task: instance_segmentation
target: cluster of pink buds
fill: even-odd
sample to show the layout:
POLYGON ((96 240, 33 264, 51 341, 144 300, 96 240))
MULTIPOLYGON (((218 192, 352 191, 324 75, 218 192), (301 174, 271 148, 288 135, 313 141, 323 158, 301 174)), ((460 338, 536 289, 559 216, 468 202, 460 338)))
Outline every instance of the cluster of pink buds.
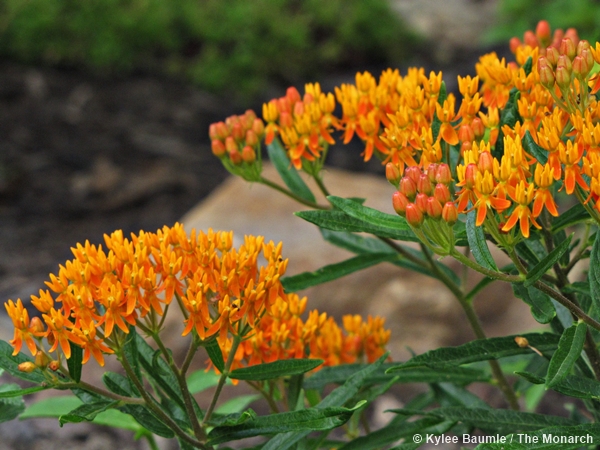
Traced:
POLYGON ((249 110, 244 114, 239 116, 234 115, 229 117, 224 121, 211 124, 209 130, 209 135, 211 139, 211 146, 213 154, 222 159, 228 157, 231 162, 235 165, 239 165, 243 163, 253 164, 256 160, 260 150, 260 143, 264 136, 265 132, 265 127, 263 122, 253 111, 249 110))
MULTIPOLYGON (((395 211, 406 219, 411 226, 416 228, 420 227, 428 217, 436 221, 443 220, 451 226, 457 221, 458 213, 456 206, 452 200, 452 195, 449 187, 453 180, 449 166, 445 163, 439 164, 432 163, 424 170, 416 166, 406 167, 403 178, 397 177, 398 190, 393 194, 392 201, 395 211)), ((389 181, 395 184, 393 177, 398 170, 394 171, 393 167, 386 168, 386 174, 389 181)))

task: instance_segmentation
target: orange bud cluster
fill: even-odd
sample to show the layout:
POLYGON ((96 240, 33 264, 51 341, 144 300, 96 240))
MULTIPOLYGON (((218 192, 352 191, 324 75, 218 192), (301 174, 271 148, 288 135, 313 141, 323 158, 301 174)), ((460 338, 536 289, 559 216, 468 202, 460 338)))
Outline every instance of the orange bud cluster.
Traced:
POLYGON ((84 364, 92 356, 103 366, 105 354, 113 353, 120 348, 133 325, 147 332, 160 332, 155 327, 175 297, 185 318, 182 335, 195 334, 203 341, 215 336, 224 352, 229 348, 234 335, 245 337, 238 363, 254 364, 284 358, 322 358, 332 363, 351 362, 363 356, 370 361, 382 355, 390 333, 383 329, 383 320, 370 318, 366 324, 355 318, 356 327, 342 331, 328 315, 312 311, 306 321, 300 318, 306 307, 306 300, 284 292, 281 281, 289 261, 281 256, 282 244, 266 243, 262 237, 246 236, 242 245, 234 249, 232 232, 186 233, 180 223, 151 233, 142 232, 127 239, 120 230, 104 237, 107 250, 87 242, 72 249, 75 258, 59 268, 58 275, 50 274, 49 290, 40 290, 39 296, 32 296, 31 304, 41 312, 42 318, 30 316, 19 298, 16 303, 9 299, 5 306, 15 328, 12 343, 16 355, 24 342, 35 357, 35 367, 56 367, 61 354, 70 359, 72 343, 82 347, 84 364), (266 261, 265 265, 259 265, 259 259, 266 261), (56 352, 56 359, 48 356, 56 352))

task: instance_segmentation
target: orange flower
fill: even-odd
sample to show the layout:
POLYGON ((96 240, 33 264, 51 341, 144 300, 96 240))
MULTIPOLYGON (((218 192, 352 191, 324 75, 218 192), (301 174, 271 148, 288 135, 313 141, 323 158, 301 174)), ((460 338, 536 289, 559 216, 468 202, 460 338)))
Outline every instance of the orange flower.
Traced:
POLYGON ((520 181, 515 190, 513 195, 510 195, 517 204, 509 218, 503 227, 501 231, 510 231, 515 226, 517 221, 519 221, 521 234, 526 238, 529 238, 530 222, 537 228, 540 229, 541 227, 535 220, 529 206, 533 199, 535 194, 535 188, 533 184, 526 186, 525 181, 520 181))

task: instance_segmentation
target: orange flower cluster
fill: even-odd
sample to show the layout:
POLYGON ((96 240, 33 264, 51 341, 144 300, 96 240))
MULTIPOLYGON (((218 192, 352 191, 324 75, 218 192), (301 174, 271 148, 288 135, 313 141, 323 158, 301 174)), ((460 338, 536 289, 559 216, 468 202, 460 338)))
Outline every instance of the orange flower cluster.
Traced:
POLYGON ((369 362, 382 355, 390 333, 383 329, 383 320, 370 318, 366 324, 359 318, 345 319, 346 331, 342 331, 332 319, 313 310, 305 322, 300 318, 306 307, 306 298, 300 300, 297 295, 284 293, 280 279, 285 272, 288 261, 281 257, 282 244, 266 243, 262 237, 246 236, 239 249, 233 248, 233 232, 186 233, 180 223, 151 233, 142 232, 127 239, 120 230, 104 237, 107 250, 87 242, 72 249, 75 258, 59 268, 58 275, 50 274, 49 290, 40 290, 39 296, 32 296, 31 302, 42 314, 42 318, 30 318, 20 299, 15 303, 10 299, 5 305, 15 327, 14 338, 11 342, 17 355, 24 341, 32 354, 39 356, 61 351, 69 359, 73 343, 83 348, 85 364, 92 355, 100 365, 104 365, 104 354, 117 352, 133 325, 154 333, 160 331, 162 317, 171 303, 176 303, 185 315, 183 337, 193 331, 203 340, 216 336, 226 357, 232 335, 243 335, 244 341, 240 348, 248 365, 276 359, 305 357, 325 359, 328 364, 351 362, 365 354, 369 362), (258 264, 261 257, 266 261, 265 265, 258 264))
POLYGON ((343 132, 343 142, 347 143, 355 134, 365 142, 364 159, 369 160, 374 154, 386 164, 391 163, 399 180, 406 167, 418 166, 425 171, 431 164, 458 161, 451 169, 458 192, 455 200, 459 214, 474 208, 477 212, 477 225, 482 225, 489 213, 494 214, 502 232, 510 232, 519 224, 520 235, 528 238, 531 226, 540 227, 537 219, 544 209, 556 217, 558 211, 554 196, 556 188, 577 196, 580 202, 590 203, 600 212, 600 113, 596 93, 600 88, 600 75, 593 70, 594 63, 600 63, 600 42, 594 48, 586 41, 580 40, 575 30, 556 30, 553 35, 547 22, 541 21, 535 31, 526 31, 523 41, 515 38, 510 43, 516 62, 508 62, 493 53, 482 56, 476 66, 476 76, 458 77, 459 103, 453 94, 446 95, 441 73, 426 76, 423 69, 410 68, 404 77, 396 70, 387 69, 377 81, 369 72, 358 73, 354 84, 343 84, 335 89, 335 97, 341 106, 341 118, 334 117, 334 101, 332 95, 323 93, 313 85, 307 85, 304 101, 293 87, 286 96, 263 105, 263 115, 268 124, 267 139, 269 143, 279 132, 296 168, 301 168, 303 159, 310 161, 319 156, 325 145, 334 143, 330 131, 337 129, 343 132))

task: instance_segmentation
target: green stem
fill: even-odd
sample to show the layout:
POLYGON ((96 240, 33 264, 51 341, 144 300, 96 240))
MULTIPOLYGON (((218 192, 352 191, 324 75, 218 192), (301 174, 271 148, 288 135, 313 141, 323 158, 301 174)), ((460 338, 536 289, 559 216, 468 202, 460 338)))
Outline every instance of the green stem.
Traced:
POLYGON ((329 196, 330 194, 328 190, 324 184, 319 174, 317 174, 313 176, 313 177, 317 185, 325 197, 329 196))
POLYGON ((506 274, 486 268, 471 260, 461 253, 455 250, 454 250, 449 254, 460 262, 466 265, 476 271, 490 278, 512 283, 517 282, 515 283, 523 282, 523 278, 518 275, 510 275, 506 274))
POLYGON ((321 205, 311 201, 305 199, 299 196, 285 188, 261 176, 259 182, 274 189, 295 200, 304 205, 315 209, 326 210, 331 209, 327 206, 321 205))
POLYGON ((151 450, 160 450, 153 435, 148 433, 149 434, 145 434, 144 436, 146 439, 151 450))
MULTIPOLYGON (((272 413, 275 414, 280 412, 278 407, 274 400, 273 399, 262 387, 259 383, 257 383, 250 381, 246 381, 246 383, 262 395, 267 402, 272 413)), ((288 408, 289 410, 289 406, 288 404, 288 408)))
POLYGON ((82 381, 76 383, 62 383, 59 385, 61 389, 70 389, 79 388, 120 402, 124 404, 133 404, 144 405, 145 401, 142 399, 131 397, 122 396, 100 388, 82 381))
MULTIPOLYGON (((486 339, 486 335, 476 314, 471 301, 466 298, 462 290, 442 271, 439 268, 425 247, 422 244, 422 249, 428 259, 433 273, 442 281, 458 300, 466 315, 470 325, 475 335, 479 339, 486 339)), ((497 360, 488 360, 489 364, 495 379, 510 406, 514 410, 519 410, 518 402, 514 392, 504 375, 497 360)))
POLYGON ((219 397, 227 379, 230 373, 230 368, 233 363, 237 349, 243 339, 237 334, 233 336, 233 340, 231 348, 226 362, 223 370, 219 379, 216 389, 208 409, 203 420, 202 425, 206 424, 210 418, 216 406, 217 401, 219 397))

